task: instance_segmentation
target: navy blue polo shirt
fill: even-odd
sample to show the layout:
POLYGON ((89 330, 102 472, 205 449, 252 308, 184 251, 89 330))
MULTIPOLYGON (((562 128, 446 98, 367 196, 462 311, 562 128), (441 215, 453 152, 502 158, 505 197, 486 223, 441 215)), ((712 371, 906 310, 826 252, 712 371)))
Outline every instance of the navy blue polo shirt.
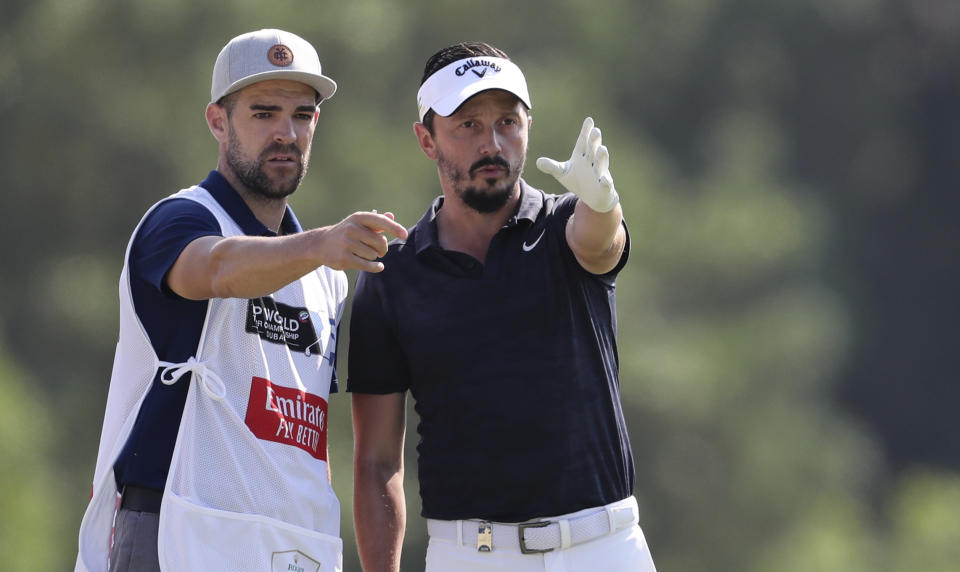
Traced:
POLYGON ((469 255, 440 248, 435 217, 443 204, 440 196, 404 240, 392 241, 381 273, 360 273, 352 304, 348 391, 377 394, 411 391, 419 417, 418 463, 423 517, 449 520, 475 518, 507 522, 564 514, 617 501, 634 494, 634 465, 620 401, 616 343, 615 278, 629 256, 626 249, 616 268, 604 276, 591 275, 580 266, 565 239, 565 227, 578 199, 573 195, 548 195, 523 183, 518 211, 492 239, 484 265, 469 255))
MULTIPOLYGON (((160 361, 180 363, 196 355, 208 303, 184 299, 174 293, 166 286, 165 277, 185 247, 195 239, 205 236, 223 236, 215 215, 195 201, 183 198, 173 198, 161 202, 144 220, 133 239, 128 265, 134 308, 160 361)), ((114 466, 116 482, 120 490, 127 484, 160 490, 164 488, 189 385, 186 376, 171 386, 159 382, 159 370, 139 412, 131 433, 114 466)), ((225 178, 216 171, 212 171, 200 185, 210 193, 248 236, 277 236, 274 232, 261 223, 225 178)), ((303 230, 288 206, 281 223, 281 234, 291 234, 303 230)), ((336 380, 332 381, 331 391, 336 391, 336 380)))

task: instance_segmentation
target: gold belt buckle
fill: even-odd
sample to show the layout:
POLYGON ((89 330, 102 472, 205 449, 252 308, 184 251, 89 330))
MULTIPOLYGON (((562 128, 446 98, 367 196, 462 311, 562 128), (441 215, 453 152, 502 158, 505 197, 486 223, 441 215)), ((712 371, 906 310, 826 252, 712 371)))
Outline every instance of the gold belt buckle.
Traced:
POLYGON ((478 526, 477 539, 477 550, 480 552, 492 552, 492 525, 488 522, 480 522, 478 526))

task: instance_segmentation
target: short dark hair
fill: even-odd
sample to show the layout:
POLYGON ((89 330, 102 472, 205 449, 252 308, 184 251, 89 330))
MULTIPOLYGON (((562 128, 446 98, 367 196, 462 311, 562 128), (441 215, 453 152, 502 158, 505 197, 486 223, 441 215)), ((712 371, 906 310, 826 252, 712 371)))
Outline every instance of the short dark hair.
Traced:
POLYGON ((238 91, 235 91, 220 98, 216 103, 220 106, 226 110, 228 120, 232 115, 234 109, 235 109, 238 91))
MULTIPOLYGON (((422 86, 429 77, 444 67, 456 61, 472 57, 496 57, 509 60, 509 56, 502 50, 483 42, 462 42, 442 49, 430 57, 426 63, 420 85, 422 86)), ((424 116, 422 122, 430 134, 434 135, 433 121, 435 116, 434 109, 429 109, 424 116)))

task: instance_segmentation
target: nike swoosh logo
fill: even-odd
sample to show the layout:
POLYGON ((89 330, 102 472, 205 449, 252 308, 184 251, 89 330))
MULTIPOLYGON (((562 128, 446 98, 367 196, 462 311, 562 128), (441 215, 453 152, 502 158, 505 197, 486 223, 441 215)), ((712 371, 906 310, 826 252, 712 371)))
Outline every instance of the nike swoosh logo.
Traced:
POLYGON ((522 248, 524 252, 528 252, 534 249, 537 245, 544 235, 546 229, 543 229, 537 239, 531 244, 523 243, 522 248))

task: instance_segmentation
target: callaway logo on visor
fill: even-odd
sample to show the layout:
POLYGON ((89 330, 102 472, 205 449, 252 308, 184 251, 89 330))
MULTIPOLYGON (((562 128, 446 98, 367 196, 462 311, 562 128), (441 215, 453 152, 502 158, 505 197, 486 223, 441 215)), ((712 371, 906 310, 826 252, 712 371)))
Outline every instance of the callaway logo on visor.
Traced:
POLYGON ((419 115, 421 121, 428 110, 432 109, 441 116, 449 116, 465 101, 479 92, 492 89, 501 89, 516 95, 528 108, 532 107, 525 79, 520 69, 512 61, 502 58, 468 58, 456 61, 442 68, 429 77, 422 85, 417 96, 419 115))
POLYGON ((500 72, 502 68, 489 60, 468 60, 467 62, 455 69, 455 73, 457 76, 461 76, 469 70, 473 72, 478 77, 483 78, 486 74, 488 70, 484 69, 480 71, 473 69, 478 67, 489 68, 496 72, 500 72))

